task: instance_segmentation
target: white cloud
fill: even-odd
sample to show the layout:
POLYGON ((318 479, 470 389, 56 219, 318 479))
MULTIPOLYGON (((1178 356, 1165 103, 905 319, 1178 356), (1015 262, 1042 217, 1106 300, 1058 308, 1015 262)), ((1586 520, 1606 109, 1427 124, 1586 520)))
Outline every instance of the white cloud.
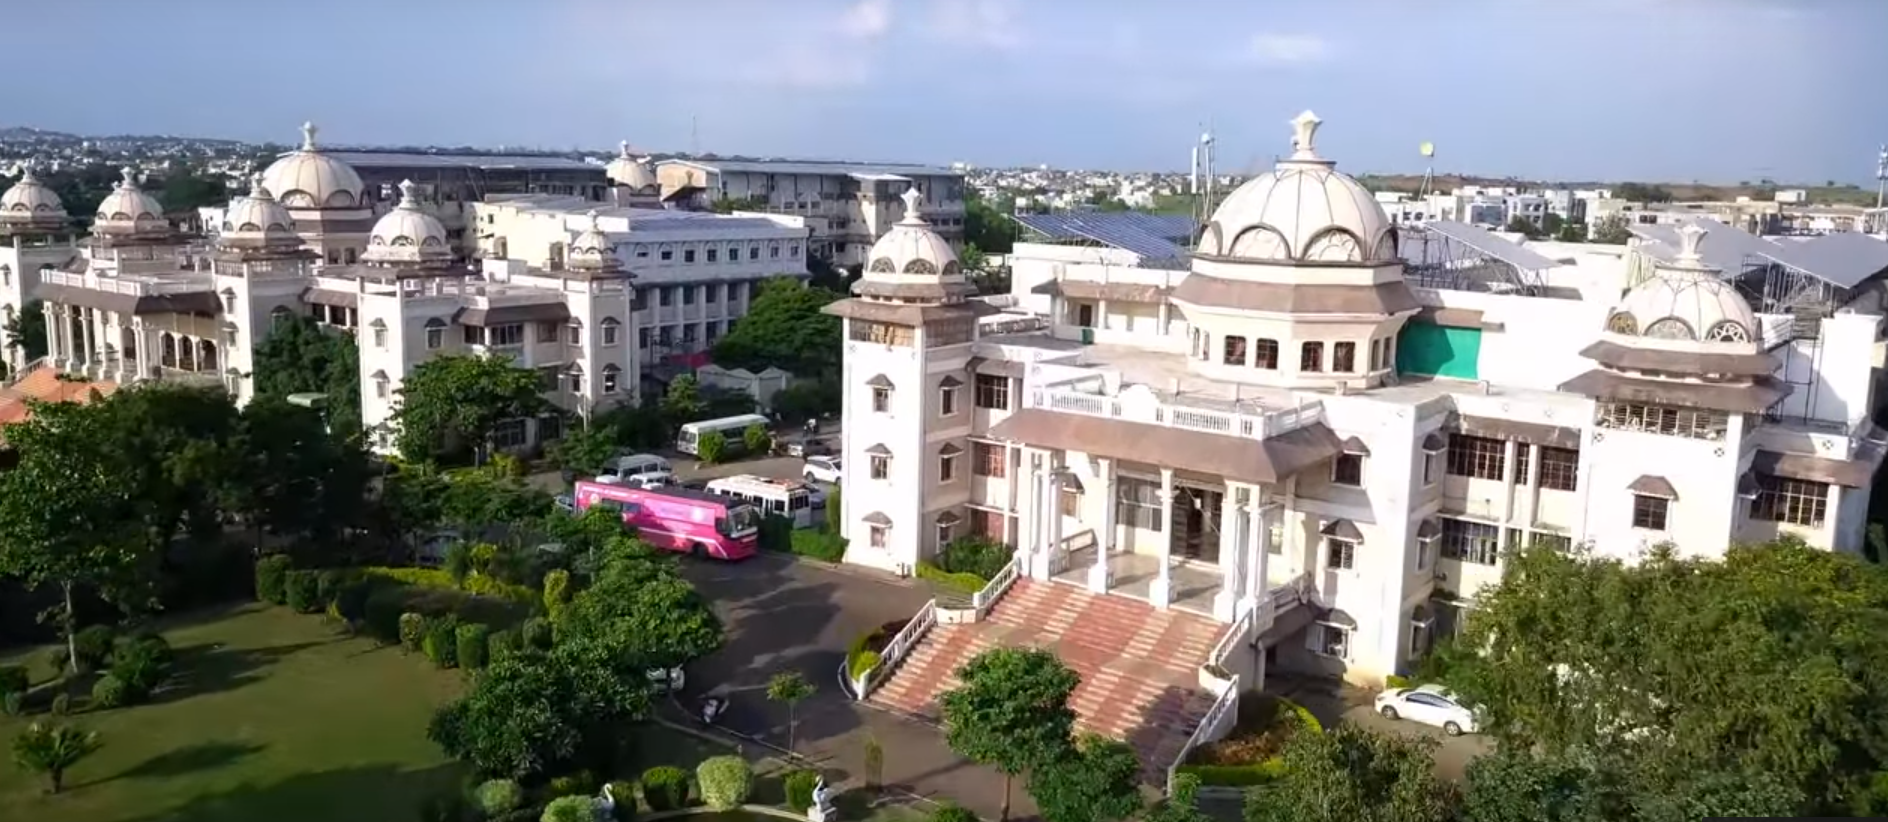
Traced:
POLYGON ((969 46, 1001 50, 1012 50, 1021 46, 1025 40, 1024 33, 1016 18, 1013 0, 929 0, 933 10, 928 33, 943 40, 969 46))
POLYGON ((892 23, 892 12, 890 0, 861 0, 846 9, 839 21, 839 29, 845 35, 854 39, 869 40, 877 39, 888 32, 892 23))
POLYGON ((1330 58, 1332 49, 1328 42, 1316 35, 1266 33, 1254 36, 1249 43, 1249 57, 1257 62, 1279 64, 1302 64, 1322 62, 1330 58))

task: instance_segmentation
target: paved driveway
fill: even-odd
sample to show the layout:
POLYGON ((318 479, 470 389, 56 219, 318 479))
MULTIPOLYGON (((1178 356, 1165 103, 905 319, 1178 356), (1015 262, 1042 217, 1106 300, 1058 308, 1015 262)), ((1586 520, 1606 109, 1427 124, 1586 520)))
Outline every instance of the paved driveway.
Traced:
POLYGON ((1434 752, 1436 774, 1445 779, 1458 782, 1464 781, 1466 767, 1471 760, 1492 750, 1492 744, 1486 736, 1471 735, 1449 738, 1441 729, 1405 720, 1389 720, 1376 713, 1372 705, 1373 693, 1327 679, 1298 677, 1287 674, 1273 674, 1267 681, 1267 690, 1289 698, 1304 706, 1328 726, 1334 722, 1349 723, 1374 731, 1435 740, 1438 744, 1434 752))

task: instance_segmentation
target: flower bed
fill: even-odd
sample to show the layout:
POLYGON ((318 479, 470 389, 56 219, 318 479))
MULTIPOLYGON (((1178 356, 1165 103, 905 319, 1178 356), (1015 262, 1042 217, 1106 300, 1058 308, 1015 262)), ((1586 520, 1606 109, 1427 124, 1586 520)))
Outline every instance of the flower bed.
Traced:
POLYGON ((975 574, 966 572, 953 573, 945 570, 927 561, 921 561, 917 566, 916 575, 921 579, 947 591, 973 596, 987 584, 988 580, 975 574))
POLYGON ((908 618, 889 622, 855 639, 849 647, 846 659, 848 679, 855 682, 879 662, 882 653, 893 638, 909 624, 908 618))
POLYGON ((369 567, 360 569, 360 574, 371 579, 382 579, 418 587, 463 591, 473 595, 499 598, 531 606, 539 601, 540 595, 528 586, 512 584, 475 572, 466 577, 463 588, 455 584, 450 574, 443 570, 412 567, 369 567))
POLYGON ((1287 699, 1262 694, 1242 696, 1234 729, 1226 738, 1200 746, 1191 753, 1178 772, 1196 775, 1204 786, 1242 787, 1263 783, 1277 776, 1283 766, 1279 756, 1286 743, 1298 733, 1322 733, 1322 725, 1307 709, 1287 699))

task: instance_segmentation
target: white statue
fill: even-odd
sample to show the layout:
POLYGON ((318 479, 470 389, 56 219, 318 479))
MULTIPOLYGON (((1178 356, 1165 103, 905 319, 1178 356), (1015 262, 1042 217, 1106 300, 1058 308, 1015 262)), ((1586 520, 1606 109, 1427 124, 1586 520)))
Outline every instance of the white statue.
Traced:
POLYGON ((602 788, 600 797, 596 800, 595 805, 596 818, 601 822, 609 822, 614 819, 614 810, 616 803, 611 785, 606 783, 602 788))
POLYGON ((822 774, 817 781, 812 793, 812 805, 808 811, 808 817, 811 822, 827 822, 834 818, 834 809, 832 803, 831 790, 827 785, 822 774))

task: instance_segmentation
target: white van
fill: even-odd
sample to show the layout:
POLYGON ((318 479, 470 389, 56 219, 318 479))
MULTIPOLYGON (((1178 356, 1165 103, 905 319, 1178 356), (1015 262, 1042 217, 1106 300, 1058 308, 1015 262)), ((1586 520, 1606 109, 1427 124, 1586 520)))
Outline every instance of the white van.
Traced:
POLYGON ((606 463, 603 473, 599 475, 598 480, 608 482, 604 477, 615 477, 617 481, 622 481, 634 476, 649 474, 672 474, 672 466, 668 460, 660 456, 649 454, 635 454, 615 458, 606 463))

